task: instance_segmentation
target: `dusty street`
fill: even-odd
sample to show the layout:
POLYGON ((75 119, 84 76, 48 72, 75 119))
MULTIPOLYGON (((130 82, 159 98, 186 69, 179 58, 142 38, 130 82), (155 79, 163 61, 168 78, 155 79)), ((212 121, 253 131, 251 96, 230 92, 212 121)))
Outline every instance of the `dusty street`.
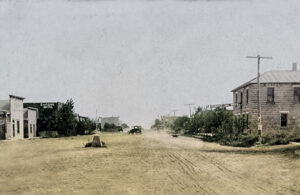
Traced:
POLYGON ((295 145, 286 146, 260 147, 244 149, 221 146, 214 143, 205 143, 196 139, 184 137, 173 138, 165 133, 152 132, 144 132, 143 135, 129 135, 124 133, 100 134, 102 140, 107 143, 108 148, 83 148, 83 144, 93 136, 79 136, 66 138, 11 141, 0 141, 0 194, 300 194, 300 158, 292 153, 273 152, 285 148, 291 148, 300 147, 295 145))

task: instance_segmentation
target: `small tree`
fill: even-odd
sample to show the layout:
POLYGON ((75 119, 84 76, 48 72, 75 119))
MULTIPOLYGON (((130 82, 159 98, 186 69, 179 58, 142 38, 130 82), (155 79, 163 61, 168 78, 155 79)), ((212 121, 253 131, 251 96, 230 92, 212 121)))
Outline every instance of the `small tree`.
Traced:
POLYGON ((105 123, 104 126, 104 128, 102 129, 107 130, 112 130, 117 128, 117 126, 116 125, 112 123, 113 124, 107 123, 105 123))
POLYGON ((126 123, 122 123, 121 127, 124 129, 129 128, 129 127, 126 123))
POLYGON ((162 125, 162 121, 158 119, 155 119, 154 124, 150 127, 153 128, 158 128, 162 125))
POLYGON ((181 116, 183 117, 178 117, 171 126, 172 130, 176 132, 177 133, 181 132, 180 131, 188 129, 189 124, 190 120, 189 117, 185 116, 181 116))
POLYGON ((76 128, 76 123, 74 111, 74 103, 72 99, 68 100, 67 101, 67 102, 62 105, 62 106, 57 113, 57 128, 56 128, 59 134, 60 135, 67 136, 76 135, 76 131, 75 126, 76 128))

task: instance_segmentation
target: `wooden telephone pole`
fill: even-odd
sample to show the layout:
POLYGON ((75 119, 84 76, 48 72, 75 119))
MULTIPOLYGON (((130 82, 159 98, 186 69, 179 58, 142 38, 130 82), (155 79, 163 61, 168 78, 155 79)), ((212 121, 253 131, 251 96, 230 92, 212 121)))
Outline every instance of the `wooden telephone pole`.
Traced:
POLYGON ((258 87, 257 92, 258 108, 258 130, 260 131, 260 135, 262 138, 262 128, 261 113, 261 109, 260 92, 260 60, 263 59, 272 59, 272 57, 265 57, 258 55, 256 56, 246 56, 246 58, 256 58, 257 60, 257 85, 258 87))
POLYGON ((176 116, 176 112, 179 111, 175 109, 171 111, 174 113, 174 118, 176 116))
POLYGON ((190 104, 185 104, 185 106, 189 106, 189 110, 190 116, 191 118, 191 106, 195 104, 188 103, 190 104))

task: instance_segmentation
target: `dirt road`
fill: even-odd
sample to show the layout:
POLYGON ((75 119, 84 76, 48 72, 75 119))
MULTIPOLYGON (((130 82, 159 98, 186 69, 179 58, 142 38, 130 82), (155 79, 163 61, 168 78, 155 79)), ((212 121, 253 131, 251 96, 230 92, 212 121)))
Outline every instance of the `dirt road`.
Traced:
POLYGON ((107 143, 108 148, 95 149, 91 148, 82 148, 83 144, 92 136, 80 136, 68 138, 9 141, 0 142, 0 194, 300 194, 300 158, 295 155, 284 153, 270 152, 277 149, 296 147, 290 146, 261 147, 246 149, 227 147, 212 143, 205 143, 197 139, 182 137, 174 138, 167 134, 151 131, 140 135, 130 135, 117 133, 113 134, 100 134, 101 138, 107 143))

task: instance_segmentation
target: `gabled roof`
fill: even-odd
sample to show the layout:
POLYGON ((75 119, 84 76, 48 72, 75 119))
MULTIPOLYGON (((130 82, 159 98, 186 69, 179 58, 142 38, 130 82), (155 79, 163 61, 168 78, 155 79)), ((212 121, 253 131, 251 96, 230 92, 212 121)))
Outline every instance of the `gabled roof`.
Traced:
MULTIPOLYGON (((284 70, 275 70, 273 71, 268 71, 260 75, 260 83, 300 83, 300 71, 284 70)), ((251 84, 257 83, 257 77, 255 77, 255 78, 247 82, 232 90, 232 92, 251 84)))

